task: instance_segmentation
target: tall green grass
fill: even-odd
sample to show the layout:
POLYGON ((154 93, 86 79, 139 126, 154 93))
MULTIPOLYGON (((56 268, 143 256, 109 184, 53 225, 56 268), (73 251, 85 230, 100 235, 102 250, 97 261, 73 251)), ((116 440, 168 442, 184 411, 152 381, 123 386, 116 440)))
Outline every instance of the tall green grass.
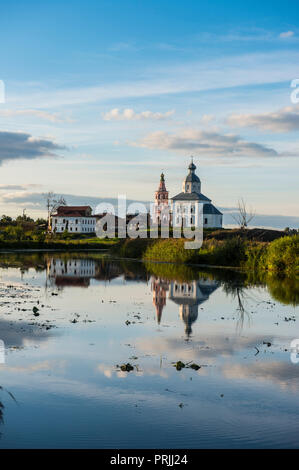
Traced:
POLYGON ((276 275, 297 276, 298 272, 299 235, 294 235, 277 239, 270 243, 260 242, 249 242, 237 237, 220 241, 212 239, 205 241, 201 249, 197 250, 185 250, 184 245, 185 239, 173 239, 157 240, 145 247, 142 254, 144 260, 188 264, 192 263, 219 266, 241 267, 251 271, 272 273, 276 275))
POLYGON ((143 257, 145 260, 158 261, 163 261, 175 263, 187 263, 192 261, 194 257, 194 250, 185 249, 184 244, 186 240, 182 239, 159 239, 147 247, 143 257))
POLYGON ((276 274, 297 275, 299 274, 299 235, 294 235, 292 236, 287 236, 276 240, 269 244, 265 258, 265 268, 268 272, 276 274))

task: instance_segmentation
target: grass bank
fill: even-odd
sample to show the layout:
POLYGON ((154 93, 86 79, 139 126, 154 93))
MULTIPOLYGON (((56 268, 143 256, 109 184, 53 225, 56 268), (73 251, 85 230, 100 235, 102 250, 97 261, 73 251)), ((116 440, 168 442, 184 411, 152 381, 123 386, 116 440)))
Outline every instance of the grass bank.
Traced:
POLYGON ((249 241, 240 237, 229 238, 224 240, 210 239, 205 240, 200 250, 185 250, 184 245, 185 239, 163 239, 153 240, 147 239, 125 240, 115 247, 116 253, 120 256, 128 258, 136 258, 154 262, 162 262, 187 264, 199 264, 203 265, 236 267, 279 275, 296 276, 298 273, 299 235, 287 236, 268 242, 249 241))
POLYGON ((110 249, 119 240, 113 239, 105 239, 91 238, 89 239, 84 239, 78 240, 73 239, 69 240, 57 239, 52 239, 40 241, 28 240, 0 240, 0 251, 11 250, 15 251, 20 250, 55 250, 72 251, 89 250, 110 249))

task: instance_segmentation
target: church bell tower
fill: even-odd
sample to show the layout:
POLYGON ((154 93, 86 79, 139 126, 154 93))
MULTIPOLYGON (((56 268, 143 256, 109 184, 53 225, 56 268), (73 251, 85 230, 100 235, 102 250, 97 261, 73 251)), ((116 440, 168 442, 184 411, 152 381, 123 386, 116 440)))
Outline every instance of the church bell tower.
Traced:
POLYGON ((155 224, 161 224, 161 222, 167 222, 169 219, 169 211, 168 192, 166 189, 164 173, 161 173, 159 186, 157 191, 155 193, 154 219, 155 224))

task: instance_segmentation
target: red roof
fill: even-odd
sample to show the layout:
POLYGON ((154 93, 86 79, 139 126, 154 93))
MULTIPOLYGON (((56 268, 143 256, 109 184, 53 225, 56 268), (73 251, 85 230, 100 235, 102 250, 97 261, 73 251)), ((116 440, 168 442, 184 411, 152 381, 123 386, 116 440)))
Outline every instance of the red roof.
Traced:
POLYGON ((93 209, 89 206, 59 206, 57 209, 57 213, 53 215, 56 216, 66 216, 79 217, 90 216, 93 209))
POLYGON ((91 211, 91 207, 89 206, 59 206, 57 210, 63 209, 74 210, 83 210, 90 209, 91 211))

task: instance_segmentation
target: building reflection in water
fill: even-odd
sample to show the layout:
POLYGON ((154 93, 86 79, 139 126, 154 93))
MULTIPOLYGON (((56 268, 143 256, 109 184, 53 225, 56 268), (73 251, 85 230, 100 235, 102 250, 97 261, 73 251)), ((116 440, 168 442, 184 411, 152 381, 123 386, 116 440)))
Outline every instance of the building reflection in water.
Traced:
POLYGON ((47 259, 47 280, 49 280, 51 285, 56 285, 59 289, 67 286, 82 287, 89 287, 91 278, 100 281, 110 281, 119 277, 122 276, 125 281, 146 281, 148 276, 143 272, 138 272, 136 273, 117 262, 109 260, 105 258, 100 259, 84 258, 75 258, 53 256, 47 259))
POLYGON ((96 275, 96 265, 94 260, 90 259, 70 259, 52 258, 48 260, 47 269, 47 275, 51 282, 55 284, 58 287, 71 286, 75 286, 88 287, 90 283, 90 279, 96 275))
MULTIPOLYGON (((197 320, 198 314, 198 306, 207 300, 212 293, 219 287, 220 283, 214 280, 201 278, 202 279, 185 282, 181 282, 174 280, 170 281, 159 277, 152 276, 151 281, 151 287, 153 294, 153 301, 156 311, 156 316, 158 324, 161 322, 163 309, 166 305, 167 298, 179 305, 179 311, 180 317, 185 325, 185 332, 188 337, 192 334, 192 324, 197 320)), ((69 286, 84 287, 89 287, 91 279, 110 281, 120 276, 130 280, 145 280, 144 273, 134 274, 127 270, 122 266, 117 263, 106 260, 108 259, 96 260, 89 258, 66 258, 53 256, 47 260, 47 278, 51 284, 61 288, 69 286)))
POLYGON ((194 280, 189 282, 169 281, 159 278, 152 277, 152 283, 151 283, 153 294, 153 304, 155 305, 157 314, 157 320, 160 324, 163 309, 166 304, 167 293, 169 291, 168 298, 179 305, 179 312, 181 320, 185 323, 185 332, 188 337, 192 334, 192 324, 197 320, 198 314, 198 306, 207 300, 214 291, 218 288, 220 284, 218 281, 207 279, 194 280))
POLYGON ((169 281, 158 278, 152 277, 151 288, 153 292, 153 303, 156 309, 156 315, 158 324, 160 324, 163 309, 166 304, 166 294, 169 289, 169 281))

